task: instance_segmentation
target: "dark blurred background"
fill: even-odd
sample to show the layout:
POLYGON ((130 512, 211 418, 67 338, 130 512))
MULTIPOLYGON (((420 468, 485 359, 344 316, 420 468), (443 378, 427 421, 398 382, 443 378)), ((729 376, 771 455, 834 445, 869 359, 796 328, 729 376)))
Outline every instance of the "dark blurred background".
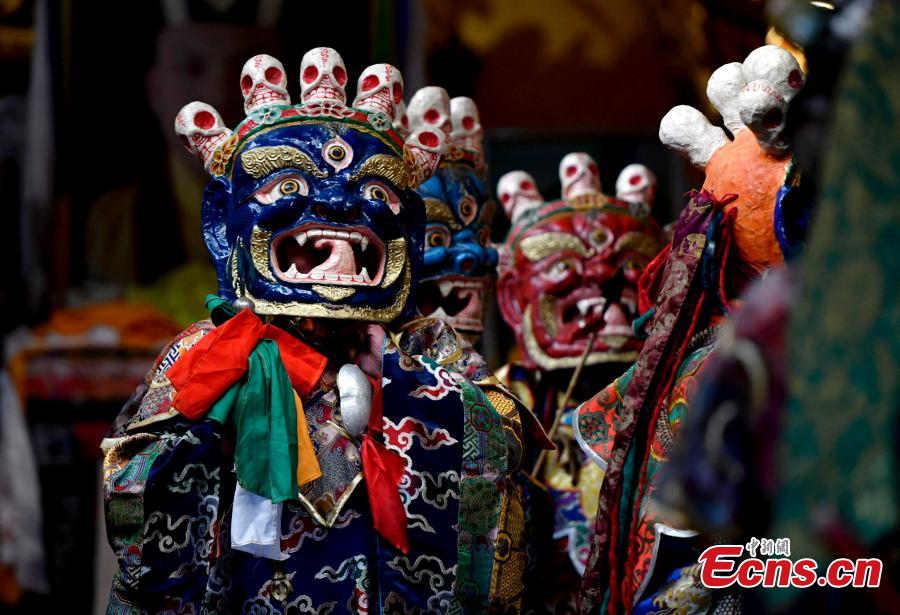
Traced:
MULTIPOLYGON (((179 146, 172 128, 174 114, 188 101, 199 99, 214 105, 232 127, 242 118, 238 79, 244 59, 262 51, 277 56, 295 76, 304 50, 323 44, 340 51, 352 76, 374 62, 391 62, 403 70, 408 96, 424 84, 442 85, 453 95, 471 95, 481 107, 493 177, 519 167, 534 174, 546 196, 558 194, 557 162, 566 152, 582 148, 598 158, 605 188, 611 189, 619 170, 630 162, 644 162, 658 174, 662 188, 657 209, 663 222, 671 218, 681 196, 699 177, 661 147, 656 136, 659 118, 676 103, 691 104, 705 109, 704 84, 713 67, 742 57, 764 42, 768 26, 761 2, 684 0, 566 0, 549 7, 542 0, 352 1, 331 10, 326 3, 230 0, 144 2, 140 3, 9 0, 0 3, 4 110, 3 192, 7 210, 20 218, 4 224, 2 245, 14 267, 4 276, 1 300, 4 329, 44 321, 54 308, 152 286, 168 301, 174 273, 188 264, 207 264, 200 235, 198 197, 204 181, 202 170, 179 146)), ((190 317, 170 304, 190 302, 178 292, 165 306, 184 320, 190 317)))
MULTIPOLYGON (((659 119, 675 104, 691 104, 716 118, 704 95, 707 76, 722 63, 738 61, 767 40, 792 47, 777 34, 761 0, 355 0, 324 4, 273 0, 162 0, 158 2, 0 0, 0 200, 4 213, 0 241, 5 272, 0 287, 5 358, 0 483, 0 602, 28 613, 63 602, 73 614, 101 608, 109 584, 108 551, 97 507, 99 448, 103 432, 165 341, 190 321, 204 317, 203 296, 215 290, 215 278, 200 236, 199 205, 205 173, 174 137, 173 118, 182 105, 196 98, 214 105, 232 127, 242 118, 239 77, 243 61, 259 52, 275 55, 295 77, 304 51, 328 45, 341 52, 352 81, 366 65, 388 61, 402 69, 408 97, 428 83, 474 98, 480 107, 492 177, 520 168, 533 174, 547 199, 559 195, 558 162, 568 151, 588 151, 598 160, 605 191, 612 191, 617 173, 632 161, 648 165, 660 179, 655 214, 663 224, 674 218, 686 191, 701 184, 702 176, 658 143, 659 119)), ((486 356, 495 365, 503 360, 502 325, 497 315, 484 342, 486 356)), ((826 54, 819 79, 834 81, 840 53, 826 54)), ((498 218, 493 235, 502 240, 507 225, 498 218)), ((823 111, 805 118, 814 124, 825 122, 823 111)), ((806 149, 817 151, 814 129, 806 149)), ((296 77, 291 80, 291 94, 298 96, 296 77)))

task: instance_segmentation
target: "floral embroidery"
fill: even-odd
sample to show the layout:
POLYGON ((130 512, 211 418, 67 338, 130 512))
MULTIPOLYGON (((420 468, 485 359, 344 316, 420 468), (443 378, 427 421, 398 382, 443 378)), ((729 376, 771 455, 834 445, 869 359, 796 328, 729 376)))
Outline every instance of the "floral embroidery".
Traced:
POLYGON ((210 172, 216 176, 220 176, 224 174, 237 146, 238 138, 237 134, 232 136, 222 143, 222 144, 213 154, 212 161, 210 165, 210 172))

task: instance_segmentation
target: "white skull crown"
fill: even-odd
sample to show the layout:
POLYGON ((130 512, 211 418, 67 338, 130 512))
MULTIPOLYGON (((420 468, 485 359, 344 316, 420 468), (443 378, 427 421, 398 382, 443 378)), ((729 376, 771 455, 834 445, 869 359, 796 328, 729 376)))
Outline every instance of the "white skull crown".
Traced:
POLYGON ((394 120, 392 124, 395 131, 403 137, 408 136, 410 129, 409 120, 407 112, 407 108, 405 103, 402 99, 396 106, 394 120))
POLYGON ((339 53, 329 47, 317 47, 307 52, 303 56, 300 69, 301 91, 301 99, 303 103, 320 102, 335 102, 341 104, 346 104, 346 95, 344 89, 348 79, 345 65, 339 53))
POLYGON ((403 101, 403 79, 399 70, 390 64, 375 64, 365 69, 358 79, 357 88, 357 94, 352 105, 356 108, 370 112, 381 112, 393 121, 396 115, 397 106, 403 101))
POLYGON ((265 105, 290 105, 290 97, 287 90, 287 77, 282 63, 273 57, 265 54, 260 54, 249 59, 244 65, 241 75, 241 90, 244 97, 244 111, 248 115, 255 110, 265 105))
POLYGON ((410 126, 414 130, 424 128, 440 129, 446 135, 450 135, 452 131, 450 104, 450 99, 447 91, 443 88, 435 86, 427 86, 417 91, 410 100, 407 110, 410 126))
MULTIPOLYGON (((788 107, 791 100, 803 87, 805 78, 796 60, 788 51, 773 45, 766 45, 751 52, 743 63, 734 62, 721 67, 712 74, 707 85, 707 97, 722 116, 725 129, 734 137, 746 128, 751 131, 762 149, 771 156, 783 157, 790 147, 781 134, 785 126, 788 107)), ((659 138, 665 145, 682 153, 697 167, 704 168, 714 153, 729 141, 729 136, 722 128, 712 125, 700 111, 690 106, 680 105, 670 110, 660 123, 659 138)))
POLYGON ((506 173, 499 178, 497 186, 497 194, 505 213, 514 225, 527 211, 544 204, 544 198, 538 191, 535 180, 529 173, 519 170, 506 173))
POLYGON ((582 152, 572 152, 563 157, 559 166, 559 176, 561 184, 561 194, 563 199, 571 199, 588 194, 600 194, 601 186, 598 167, 595 161, 589 154, 582 152))
POLYGON ((633 163, 622 169, 616 181, 616 197, 623 201, 634 204, 644 204, 651 207, 656 197, 657 179, 653 172, 645 165, 633 163))
POLYGON ((195 101, 183 107, 175 117, 175 131, 188 151, 197 155, 206 168, 208 168, 214 151, 230 134, 231 130, 225 125, 218 111, 206 103, 195 101))
MULTIPOLYGON (((311 115, 330 115, 336 118, 348 117, 359 111, 370 113, 370 123, 376 113, 385 115, 385 130, 394 127, 404 138, 404 156, 417 180, 422 182, 433 174, 443 153, 450 130, 449 100, 439 123, 427 122, 410 130, 404 122, 406 115, 403 103, 403 79, 399 70, 390 64, 376 64, 365 69, 359 79, 354 109, 347 108, 345 88, 348 78, 344 63, 339 53, 332 48, 318 47, 304 54, 300 68, 301 108, 311 115)), ((241 72, 240 85, 245 112, 248 116, 267 107, 289 106, 291 101, 287 88, 287 77, 282 63, 272 56, 261 54, 248 59, 241 72)), ((214 153, 233 132, 223 121, 216 109, 206 103, 195 101, 184 106, 176 116, 174 128, 188 151, 196 155, 209 170, 214 153)), ((446 100, 446 92, 439 88, 431 88, 441 91, 446 100)))
POLYGON ((483 131, 477 106, 470 97, 455 97, 450 100, 451 127, 450 140, 451 145, 461 149, 479 153, 483 151, 483 131))

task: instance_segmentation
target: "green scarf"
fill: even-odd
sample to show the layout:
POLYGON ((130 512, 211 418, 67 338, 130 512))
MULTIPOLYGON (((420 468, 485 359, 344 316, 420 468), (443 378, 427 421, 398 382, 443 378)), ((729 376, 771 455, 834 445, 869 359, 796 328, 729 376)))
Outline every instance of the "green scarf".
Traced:
MULTIPOLYGON (((277 503, 296 498, 298 491, 296 472, 298 455, 296 406, 291 382, 282 362, 277 344, 272 339, 261 339, 248 358, 248 370, 244 377, 229 388, 223 396, 214 404, 207 417, 235 429, 237 436, 235 455, 235 467, 238 481, 243 488, 277 503)), ((212 319, 218 325, 235 315, 233 308, 223 299, 210 294, 206 303, 212 319)))

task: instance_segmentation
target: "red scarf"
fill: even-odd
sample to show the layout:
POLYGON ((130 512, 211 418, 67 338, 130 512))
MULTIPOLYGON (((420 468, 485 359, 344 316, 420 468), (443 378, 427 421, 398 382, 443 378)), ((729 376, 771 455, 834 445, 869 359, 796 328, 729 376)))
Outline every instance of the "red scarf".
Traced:
MULTIPOLYGON (((282 361, 294 388, 302 396, 308 394, 320 379, 327 363, 326 357, 276 326, 262 323, 254 313, 245 309, 203 337, 167 371, 166 375, 176 391, 173 405, 180 413, 193 420, 202 418, 225 392, 246 373, 250 354, 261 339, 275 340, 282 361)), ((406 514, 400 498, 400 484, 406 464, 398 454, 386 448, 380 440, 372 437, 374 433, 382 433, 381 381, 370 378, 374 392, 367 433, 363 436, 361 449, 363 469, 374 526, 382 537, 402 552, 407 553, 406 514)))

